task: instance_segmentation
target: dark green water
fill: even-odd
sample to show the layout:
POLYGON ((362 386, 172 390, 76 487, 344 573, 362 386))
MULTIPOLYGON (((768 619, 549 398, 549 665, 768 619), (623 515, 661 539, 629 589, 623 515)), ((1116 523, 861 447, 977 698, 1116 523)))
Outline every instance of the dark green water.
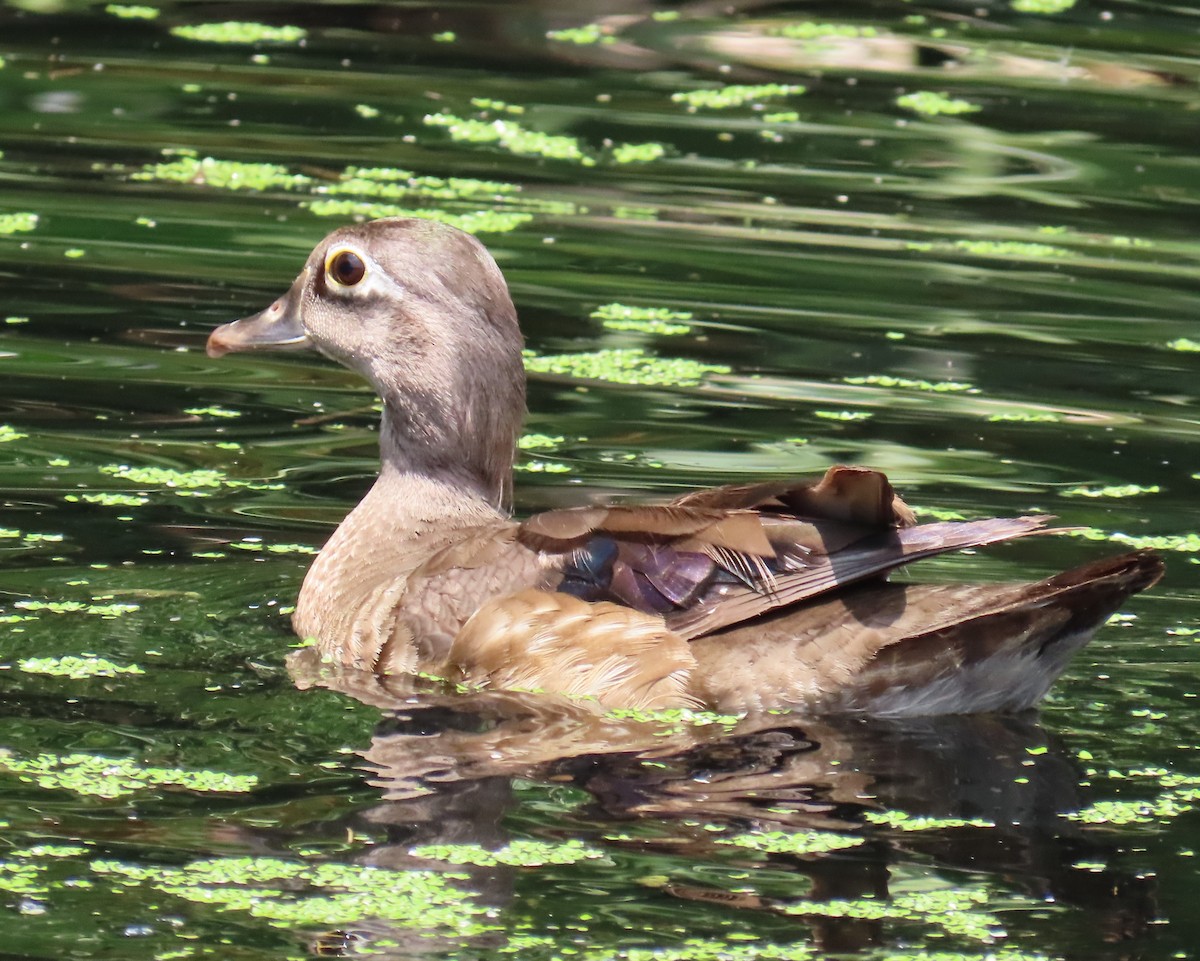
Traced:
POLYGON ((1040 15, 1007 3, 706 5, 179 4, 148 20, 69 1, 0 4, 0 373, 0 553, 0 956, 66 958, 303 957, 316 950, 394 957, 664 958, 953 957, 1173 958, 1195 956, 1198 834, 1197 511, 1200 476, 1199 6, 1091 2, 1040 15), (263 307, 288 286, 311 246, 338 223, 400 209, 449 218, 478 231, 507 273, 531 349, 540 356, 616 349, 721 368, 643 367, 639 385, 535 372, 522 466, 518 510, 819 470, 837 460, 881 467, 918 507, 981 516, 1043 509, 1097 538, 1058 537, 923 564, 908 576, 942 580, 1034 578, 1150 537, 1168 550, 1169 576, 1081 654, 1038 717, 958 719, 897 724, 788 718, 729 733, 717 725, 587 727, 514 697, 480 701, 289 674, 287 614, 310 556, 370 482, 376 465, 373 398, 356 377, 313 356, 206 359, 202 341, 215 324, 263 307), (691 313, 680 333, 612 329, 592 312, 610 303, 691 313), (304 28, 307 36, 218 44, 171 31, 229 20, 304 28), (672 96, 728 86, 770 86, 711 99, 672 96), (884 815, 958 819, 917 831, 884 815), (923 91, 958 113, 923 114, 923 91), (755 836, 762 850, 721 842, 755 836))

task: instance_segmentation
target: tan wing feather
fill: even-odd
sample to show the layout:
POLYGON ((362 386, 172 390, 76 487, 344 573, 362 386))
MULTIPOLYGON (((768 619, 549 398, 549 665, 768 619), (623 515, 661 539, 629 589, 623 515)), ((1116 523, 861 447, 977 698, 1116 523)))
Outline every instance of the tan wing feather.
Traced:
POLYGON ((487 602, 469 619, 452 643, 447 660, 447 674, 470 683, 510 689, 538 690, 594 699, 602 706, 656 709, 687 706, 694 702, 686 690, 695 661, 687 643, 668 629, 662 619, 607 602, 588 603, 568 595, 549 591, 527 590, 487 602))

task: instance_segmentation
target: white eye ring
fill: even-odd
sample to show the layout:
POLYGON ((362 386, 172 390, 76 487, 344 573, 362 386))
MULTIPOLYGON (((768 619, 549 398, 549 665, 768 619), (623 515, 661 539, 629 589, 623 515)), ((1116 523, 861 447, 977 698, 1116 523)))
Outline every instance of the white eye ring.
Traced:
POLYGON ((367 273, 367 264, 363 257, 354 250, 342 246, 331 251, 325 260, 325 272, 328 279, 338 286, 346 288, 355 286, 362 282, 367 273))

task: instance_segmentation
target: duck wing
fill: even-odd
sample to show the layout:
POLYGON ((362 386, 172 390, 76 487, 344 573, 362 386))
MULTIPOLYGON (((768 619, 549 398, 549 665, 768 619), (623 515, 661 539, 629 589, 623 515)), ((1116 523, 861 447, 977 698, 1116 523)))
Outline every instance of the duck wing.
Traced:
POLYGON ((1041 531, 1049 517, 1025 517, 915 525, 915 518, 880 471, 838 465, 816 481, 792 481, 729 486, 691 493, 663 505, 590 507, 550 511, 528 518, 517 530, 518 541, 556 559, 550 565, 562 575, 554 589, 590 602, 604 601, 662 617, 673 632, 686 639, 705 635, 884 573, 904 563, 956 549, 976 547, 1041 531))

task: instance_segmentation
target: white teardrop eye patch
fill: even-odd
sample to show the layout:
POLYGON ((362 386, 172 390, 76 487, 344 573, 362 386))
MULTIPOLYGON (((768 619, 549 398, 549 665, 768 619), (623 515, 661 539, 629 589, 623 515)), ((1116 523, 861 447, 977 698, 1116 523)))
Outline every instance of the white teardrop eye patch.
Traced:
POLYGON ((367 271, 367 265, 361 256, 353 250, 346 248, 337 248, 329 253, 326 259, 325 268, 327 277, 336 284, 343 287, 352 287, 357 285, 365 278, 367 271))

